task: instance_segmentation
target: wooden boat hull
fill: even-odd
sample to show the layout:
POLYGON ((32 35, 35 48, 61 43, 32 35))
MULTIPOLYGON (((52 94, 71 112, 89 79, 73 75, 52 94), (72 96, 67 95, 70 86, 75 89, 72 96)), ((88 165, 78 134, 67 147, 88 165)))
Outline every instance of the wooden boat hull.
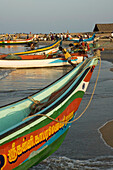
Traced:
MULTIPOLYGON (((92 37, 88 38, 84 38, 83 41, 84 42, 93 43, 95 37, 95 33, 92 37)), ((74 38, 76 39, 72 38, 68 38, 69 41, 73 41, 75 43, 79 43, 80 42, 79 39, 74 38)))
MULTIPOLYGON (((60 57, 64 58, 65 57, 64 54, 60 53, 62 54, 58 53, 60 54, 55 55, 57 54, 52 54, 42 55, 38 55, 34 54, 36 55, 31 54, 27 55, 20 55, 6 54, 0 55, 0 59, 10 60, 14 60, 15 58, 15 60, 18 59, 23 60, 27 60, 42 59, 46 59, 59 58, 57 57, 62 58, 60 57)), ((71 53, 72 59, 76 59, 78 55, 79 56, 88 57, 88 55, 83 53, 77 52, 73 53, 71 53)))
POLYGON ((74 119, 74 115, 75 116, 84 94, 87 88, 95 66, 98 62, 98 57, 86 59, 83 63, 80 63, 77 67, 73 69, 68 73, 53 83, 40 91, 36 93, 31 96, 35 101, 38 100, 43 104, 38 106, 39 107, 35 114, 30 117, 29 116, 31 105, 33 102, 28 98, 18 101, 6 106, 0 108, 0 169, 9 169, 7 170, 16 169, 27 169, 34 165, 38 163, 54 152, 60 146, 63 141, 68 130, 71 125, 70 121, 74 119), (53 120, 47 117, 42 115, 46 115, 54 119, 53 120), (63 121, 63 123, 60 122, 63 121))
MULTIPOLYGON (((10 68, 18 68, 16 69, 25 68, 33 68, 48 67, 68 66, 71 65, 68 62, 68 61, 61 57, 57 57, 59 58, 52 58, 48 59, 50 58, 44 59, 35 59, 31 60, 33 59, 26 60, 28 59, 24 60, 7 60, 1 59, 0 62, 0 68, 5 68, 3 69, 10 68)), ((78 64, 83 61, 83 56, 76 56, 78 57, 74 56, 76 57, 72 57, 72 62, 76 64, 78 64)))
POLYGON ((55 42, 54 43, 47 46, 41 47, 34 50, 32 50, 21 52, 17 52, 13 54, 18 55, 25 55, 34 54, 38 55, 39 54, 40 55, 45 54, 49 54, 56 53, 58 50, 58 48, 60 44, 60 43, 63 41, 59 40, 55 42))
POLYGON ((34 159, 30 159, 26 162, 25 163, 22 167, 21 165, 16 168, 18 170, 19 170, 23 169, 21 168, 26 169, 26 167, 30 167, 39 163, 49 156, 53 153, 60 147, 63 142, 68 131, 68 129, 65 133, 60 136, 57 140, 52 143, 47 147, 43 150, 40 151, 37 155, 32 158, 34 159), (57 146, 56 144, 57 141, 57 146))
POLYGON ((28 38, 30 39, 20 40, 6 40, 2 41, 4 40, 0 41, 0 45, 20 45, 29 43, 33 42, 33 38, 28 38))

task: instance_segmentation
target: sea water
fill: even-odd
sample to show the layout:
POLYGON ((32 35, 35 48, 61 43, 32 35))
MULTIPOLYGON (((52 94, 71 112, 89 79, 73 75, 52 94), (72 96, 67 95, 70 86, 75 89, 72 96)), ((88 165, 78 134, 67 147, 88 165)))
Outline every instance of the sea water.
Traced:
MULTIPOLYGON (((104 125, 107 121, 113 120, 113 72, 110 71, 110 68, 113 68, 113 63, 106 61, 102 61, 100 74, 96 89, 92 101, 90 105, 82 117, 78 121, 74 122, 69 130, 65 139, 63 143, 59 149, 49 157, 43 161, 39 164, 29 169, 32 170, 44 170, 42 169, 49 170, 72 170, 70 169, 83 170, 85 169, 90 170, 98 170, 102 169, 105 170, 109 170, 113 169, 113 149, 107 145, 104 140, 103 140, 99 131, 99 128, 104 125)), ((70 67, 43 68, 37 69, 17 69, 19 70, 13 69, 0 69, 0 106, 2 106, 25 97, 30 95, 41 89, 63 75, 71 69, 71 65, 70 67)), ((90 99, 93 90, 97 75, 99 66, 97 66, 94 71, 88 88, 84 96, 80 106, 78 110, 78 115, 84 110, 90 99)))

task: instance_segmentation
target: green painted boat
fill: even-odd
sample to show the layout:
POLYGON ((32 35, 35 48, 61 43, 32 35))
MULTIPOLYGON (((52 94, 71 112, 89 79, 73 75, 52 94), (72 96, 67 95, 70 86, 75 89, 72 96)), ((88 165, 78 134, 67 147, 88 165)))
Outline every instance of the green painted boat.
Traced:
POLYGON ((73 122, 79 106, 87 88, 94 69, 98 62, 99 58, 98 56, 94 56, 87 59, 76 67, 60 78, 48 86, 36 93, 31 96, 27 97, 23 99, 2 107, 0 107, 0 169, 2 170, 23 169, 27 169, 39 163, 43 160, 49 156, 59 148, 63 141, 72 123, 73 122))

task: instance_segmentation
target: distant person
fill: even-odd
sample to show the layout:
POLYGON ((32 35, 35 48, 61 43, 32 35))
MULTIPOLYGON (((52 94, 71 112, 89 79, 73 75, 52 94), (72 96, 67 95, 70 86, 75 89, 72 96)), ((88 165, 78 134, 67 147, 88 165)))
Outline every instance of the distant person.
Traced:
POLYGON ((81 36, 80 35, 79 42, 82 42, 83 41, 83 37, 81 36))
POLYGON ((60 36, 61 40, 63 40, 63 36, 62 32, 60 36))
POLYGON ((39 36, 40 35, 36 34, 36 41, 40 42, 39 41, 39 36))
POLYGON ((86 46, 85 42, 81 42, 80 46, 79 47, 80 51, 79 52, 83 54, 87 53, 86 52, 86 46))
POLYGON ((55 34, 55 40, 58 40, 59 38, 57 34, 55 34))
POLYGON ((47 34, 44 34, 43 38, 45 42, 47 39, 47 34))
POLYGON ((89 39, 89 34, 87 34, 87 38, 89 39))
POLYGON ((27 34, 27 39, 29 39, 29 34, 27 34))
POLYGON ((74 51, 74 45, 71 43, 70 43, 68 48, 67 49, 68 52, 71 53, 74 51))
POLYGON ((35 42, 36 40, 36 34, 34 34, 33 39, 35 42))
POLYGON ((52 33, 51 37, 51 41, 54 41, 54 35, 52 33))
POLYGON ((34 50, 35 48, 34 42, 33 44, 32 42, 30 46, 31 50, 34 50))
POLYGON ((67 41, 69 37, 67 33, 66 38, 67 41))

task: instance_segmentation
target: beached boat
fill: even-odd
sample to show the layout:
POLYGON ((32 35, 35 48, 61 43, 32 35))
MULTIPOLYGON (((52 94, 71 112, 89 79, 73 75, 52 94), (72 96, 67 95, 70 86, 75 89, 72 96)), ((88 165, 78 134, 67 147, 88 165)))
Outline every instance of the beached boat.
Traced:
POLYGON ((37 48, 37 49, 25 51, 23 52, 16 52, 13 54, 18 55, 28 55, 33 54, 37 55, 48 54, 56 53, 58 51, 59 47, 60 44, 61 46, 62 40, 57 40, 57 41, 49 45, 37 48))
MULTIPOLYGON (((68 66, 70 65, 67 60, 63 57, 55 57, 51 56, 51 55, 47 57, 47 56, 42 55, 38 57, 38 56, 34 55, 34 57, 35 58, 31 59, 33 56, 29 56, 32 57, 28 59, 27 60, 28 56, 23 56, 24 59, 21 59, 21 56, 14 56, 17 58, 11 57, 14 59, 8 58, 10 59, 0 59, 0 68, 4 68, 4 69, 8 68, 12 69, 11 68, 21 69, 19 68, 34 68, 47 67, 64 66, 68 66)), ((74 64, 78 64, 83 61, 83 55, 79 55, 77 56, 73 56, 72 55, 71 60, 74 64)))
MULTIPOLYGON (((95 33, 92 37, 88 38, 83 38, 82 41, 84 42, 93 43, 93 42, 95 38, 95 33)), ((68 41, 73 41, 75 43, 79 43, 80 42, 79 38, 68 38, 68 41)))
MULTIPOLYGON (((14 59, 18 60, 16 59, 24 60, 28 60, 41 59, 45 59, 50 58, 48 59, 62 57, 64 58, 64 54, 60 52, 58 52, 53 54, 49 54, 43 55, 45 54, 39 55, 31 55, 33 54, 27 55, 20 55, 10 54, 6 54, 0 55, 0 59, 9 60, 16 60, 14 59)), ((83 53, 78 51, 76 52, 70 53, 73 59, 73 57, 75 57, 79 56, 88 57, 87 53, 83 53)))
POLYGON ((33 38, 28 38, 30 39, 23 39, 9 40, 0 40, 0 45, 20 45, 29 43, 33 42, 33 38))
POLYGON ((0 107, 0 169, 4 170, 9 169, 7 170, 18 169, 27 169, 40 162, 47 157, 57 150, 62 143, 68 131, 75 116, 84 94, 87 88, 94 69, 98 62, 98 56, 94 56, 85 60, 84 62, 80 63, 77 67, 73 69, 50 85, 36 93, 31 96, 27 97, 23 99, 8 105, 0 107))
MULTIPOLYGON (((0 68, 32 68, 47 67, 64 66, 68 66, 70 65, 66 59, 65 60, 64 54, 60 53, 59 53, 56 55, 50 54, 49 56, 48 54, 46 55, 16 55, 12 54, 4 55, 0 55, 0 68)), ((84 58, 88 57, 89 56, 85 53, 86 54, 79 52, 75 52, 77 53, 71 53, 71 60, 73 63, 74 64, 78 64, 84 60, 84 58)))

